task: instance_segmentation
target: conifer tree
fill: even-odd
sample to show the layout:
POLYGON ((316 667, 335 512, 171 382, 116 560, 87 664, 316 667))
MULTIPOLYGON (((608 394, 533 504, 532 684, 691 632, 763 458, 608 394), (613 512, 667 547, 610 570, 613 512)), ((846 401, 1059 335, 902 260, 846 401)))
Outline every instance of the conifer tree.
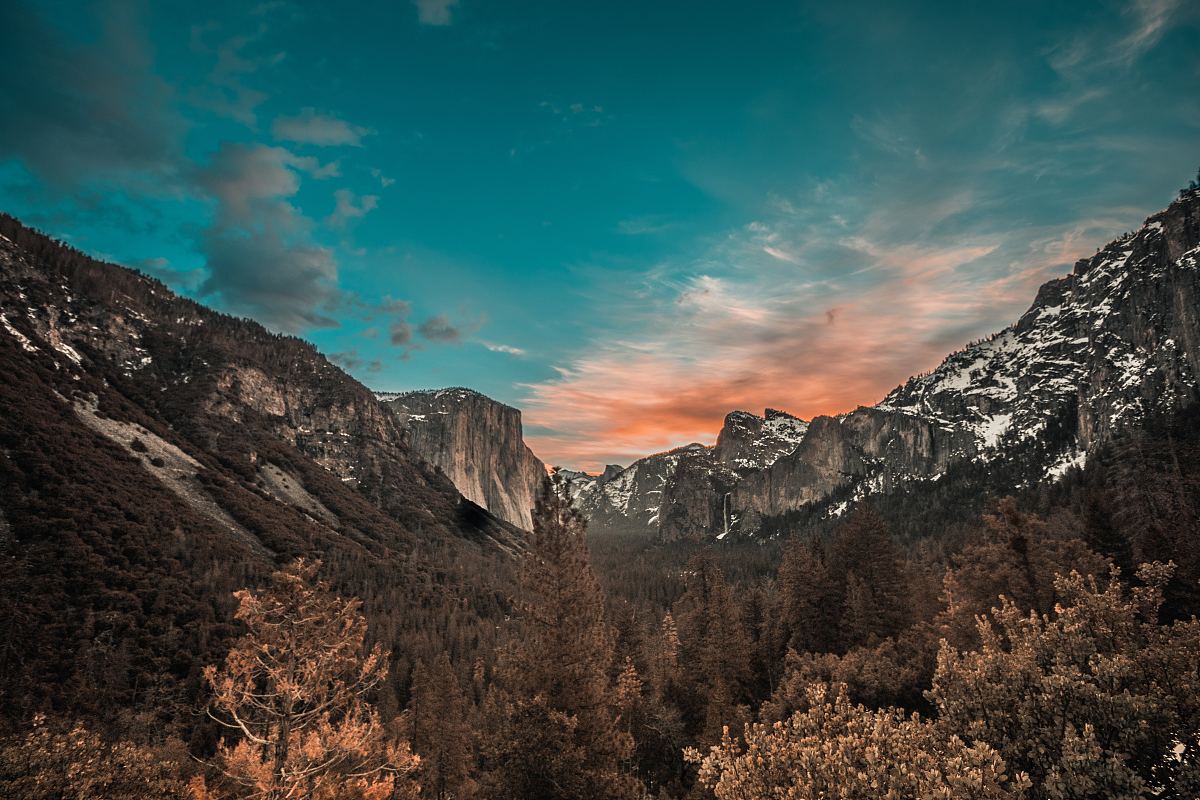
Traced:
POLYGON ((823 652, 835 650, 837 644, 838 610, 842 601, 841 592, 827 565, 824 550, 819 540, 811 539, 806 541, 793 541, 786 550, 778 574, 779 614, 785 630, 786 646, 801 652, 823 652))
POLYGON ((423 796, 443 800, 460 800, 472 796, 475 788, 470 778, 474 757, 474 747, 472 731, 468 718, 469 708, 448 656, 443 651, 430 667, 420 661, 414 671, 412 698, 409 707, 409 721, 412 747, 420 758, 419 776, 423 796))
POLYGON ((603 597, 589 563, 583 518, 568 503, 559 485, 546 480, 533 514, 533 528, 519 574, 517 633, 500 654, 496 683, 485 704, 490 733, 484 745, 489 795, 496 797, 583 798, 626 798, 640 795, 639 783, 624 769, 632 752, 632 739, 618 724, 618 705, 610 674, 614 664, 614 632, 605 620, 603 597))
POLYGON ((658 635, 652 639, 648 659, 650 672, 649 677, 652 684, 661 697, 673 697, 678 686, 679 678, 679 656, 680 642, 677 627, 671 613, 667 612, 664 616, 659 628, 658 635))
POLYGON ((738 722, 744 715, 745 688, 750 678, 750 643, 742 624, 732 592, 711 552, 705 551, 693 556, 686 567, 687 589, 674 606, 674 618, 678 624, 684 677, 691 695, 691 702, 683 709, 685 719, 703 742, 710 743, 719 739, 723 726, 738 722))
MULTIPOLYGON (((843 597, 848 598, 849 574, 854 573, 870 591, 876 611, 873 619, 857 618, 858 630, 848 634, 845 628, 847 621, 843 616, 841 646, 843 650, 866 643, 862 637, 873 634, 881 638, 897 635, 910 621, 909 602, 905 586, 904 565, 899 551, 884 520, 872 509, 864 508, 855 511, 835 532, 829 546, 828 568, 830 575, 841 583, 840 588, 843 597)), ((843 599, 841 613, 847 612, 843 599)), ((864 599, 862 592, 857 591, 858 599, 864 599)))
MULTIPOLYGON (((405 777, 418 764, 406 742, 388 745, 376 711, 368 701, 369 694, 385 677, 388 666, 380 648, 365 649, 366 622, 359 612, 360 601, 340 599, 315 577, 320 563, 299 560, 273 576, 273 584, 259 595, 243 589, 235 594, 240 603, 236 616, 248 630, 230 651, 222 668, 208 666, 203 674, 214 692, 207 712, 233 734, 219 747, 215 764, 231 786, 228 796, 272 800, 303 797, 312 800, 371 800, 415 796, 416 788, 405 777)), ((194 791, 200 800, 225 796, 225 791, 200 786, 194 791)))

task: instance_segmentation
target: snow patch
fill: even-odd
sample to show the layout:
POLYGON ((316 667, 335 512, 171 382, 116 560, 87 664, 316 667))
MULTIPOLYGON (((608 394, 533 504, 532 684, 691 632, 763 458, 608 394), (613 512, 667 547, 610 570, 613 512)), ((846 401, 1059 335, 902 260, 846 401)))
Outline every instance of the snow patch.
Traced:
POLYGON ((3 313, 0 313, 0 324, 15 338, 16 338, 22 349, 28 352, 37 352, 40 350, 31 343, 29 339, 14 327, 11 324, 3 313))

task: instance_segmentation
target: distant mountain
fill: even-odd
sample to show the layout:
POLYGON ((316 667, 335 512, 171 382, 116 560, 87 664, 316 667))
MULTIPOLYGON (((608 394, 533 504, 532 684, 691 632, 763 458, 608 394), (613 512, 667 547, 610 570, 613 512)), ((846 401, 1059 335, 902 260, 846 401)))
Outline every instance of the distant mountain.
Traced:
POLYGON ((416 454, 442 470, 464 496, 507 522, 527 530, 531 527, 531 512, 547 469, 522 440, 521 412, 470 389, 450 388, 402 393, 380 393, 376 396, 395 413, 406 434, 406 440, 416 454))
POLYGON ((576 503, 596 531, 642 532, 648 529, 667 539, 723 537, 736 525, 736 516, 730 508, 730 494, 743 476, 769 468, 780 457, 795 450, 808 429, 808 423, 782 411, 767 409, 762 417, 741 410, 728 413, 714 448, 696 443, 641 459, 627 468, 611 465, 598 476, 562 470, 576 503))
POLYGON ((256 323, 216 313, 131 270, 99 262, 0 216, 0 596, 38 598, 24 612, 5 616, 29 623, 4 630, 20 660, 0 659, 0 694, 35 702, 39 692, 25 684, 48 680, 68 686, 55 702, 100 702, 97 680, 118 707, 154 673, 156 690, 171 698, 198 679, 198 666, 215 661, 230 633, 231 591, 264 578, 276 565, 298 556, 323 559, 327 576, 346 593, 367 597, 372 632, 402 659, 436 655, 429 644, 463 634, 486 652, 497 625, 479 616, 504 613, 496 601, 507 555, 522 546, 523 533, 466 498, 410 446, 408 422, 302 340, 270 333, 256 323), (115 639, 122 644, 119 668, 95 649, 115 639), (152 669, 147 659, 170 660, 152 669))
POLYGON ((720 538, 731 532, 747 535, 770 525, 771 520, 803 509, 834 516, 858 499, 940 479, 963 464, 987 465, 992 475, 1012 475, 1010 490, 1055 478, 1121 433, 1157 417, 1165 417, 1196 401, 1200 370, 1200 192, 1193 190, 1090 258, 1079 261, 1070 275, 1043 284, 1029 310, 1011 327, 951 355, 929 374, 912 378, 875 405, 835 417, 819 417, 807 423, 768 410, 765 419, 741 412, 730 413, 713 449, 695 445, 642 459, 622 471, 610 469, 601 477, 570 475, 579 503, 597 531, 643 531, 666 540, 720 538))

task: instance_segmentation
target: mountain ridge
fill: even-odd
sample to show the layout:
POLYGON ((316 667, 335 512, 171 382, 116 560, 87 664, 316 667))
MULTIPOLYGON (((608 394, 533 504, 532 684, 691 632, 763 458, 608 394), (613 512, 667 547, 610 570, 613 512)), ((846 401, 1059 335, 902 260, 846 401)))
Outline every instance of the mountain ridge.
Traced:
MULTIPOLYGON (((950 354, 930 372, 910 378, 875 404, 834 416, 820 416, 806 423, 794 446, 763 464, 733 470, 723 438, 731 437, 746 412, 730 412, 714 447, 722 457, 682 457, 677 450, 639 460, 626 469, 644 472, 655 464, 653 481, 621 473, 569 478, 581 507, 599 530, 649 532, 661 539, 721 538, 733 531, 751 534, 773 518, 822 504, 849 491, 852 501, 919 481, 937 481, 953 462, 1027 458, 1027 483, 1057 477, 1127 425, 1137 425, 1149 415, 1169 414, 1194 400, 1200 369, 1200 284, 1196 267, 1200 230, 1200 192, 1193 189, 1147 219, 1138 229, 1117 238, 1090 257, 1078 260, 1070 274, 1043 283, 1028 310, 1011 326, 950 354), (1051 448, 1036 439, 1053 427, 1059 438, 1065 425, 1074 443, 1051 448)), ((846 500, 828 511, 842 513, 846 500)))

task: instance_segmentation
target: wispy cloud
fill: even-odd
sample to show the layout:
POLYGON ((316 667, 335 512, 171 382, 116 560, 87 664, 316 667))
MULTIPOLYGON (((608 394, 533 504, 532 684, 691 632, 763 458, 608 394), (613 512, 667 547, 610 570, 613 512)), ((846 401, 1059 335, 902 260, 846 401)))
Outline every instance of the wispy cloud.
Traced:
POLYGON ((782 408, 805 417, 843 412, 876 401, 909 376, 928 369, 957 346, 1002 327, 1019 317, 1041 282, 1061 272, 1114 231, 1127 228, 1131 220, 1118 215, 1070 225, 1013 228, 1000 219, 986 225, 962 223, 992 202, 983 192, 947 182, 938 192, 912 185, 908 195, 885 192, 853 195, 849 185, 798 195, 786 208, 775 202, 776 214, 718 238, 697 258, 679 265, 658 265, 622 291, 609 286, 600 303, 621 310, 621 336, 599 335, 576 357, 559 365, 553 379, 525 385, 522 403, 532 448, 546 459, 591 469, 613 462, 621 463, 691 441, 712 442, 726 413, 736 408, 761 412, 764 407, 782 408))
POLYGON ((418 19, 422 24, 432 26, 447 26, 453 23, 453 11, 459 4, 459 0, 413 0, 413 4, 416 8, 418 13, 418 19))
POLYGON ((1185 15, 1181 0, 1134 0, 1123 8, 1121 24, 1096 27, 1082 31, 1053 48, 1048 55, 1048 62, 1060 74, 1073 80, 1105 76, 1097 74, 1117 68, 1126 69, 1157 45, 1166 33, 1185 15))
POLYGON ((1117 45, 1118 58, 1126 63, 1130 63, 1157 44, 1167 30, 1171 27, 1181 6, 1180 0, 1136 0, 1131 5, 1128 13, 1133 19, 1133 28, 1117 45))
POLYGON ((277 140, 295 143, 322 146, 346 146, 357 147, 361 146, 363 137, 371 133, 369 129, 355 125, 337 117, 319 113, 311 108, 306 108, 299 115, 279 117, 272 122, 272 134, 277 140))
POLYGON ((195 105, 216 114, 227 117, 251 128, 257 126, 257 109, 270 97, 267 93, 253 86, 247 79, 263 68, 280 64, 286 59, 286 53, 282 51, 254 52, 268 29, 265 23, 261 23, 253 33, 232 35, 211 46, 207 42, 208 34, 216 29, 211 26, 194 27, 192 33, 192 47, 199 52, 215 54, 215 63, 205 82, 191 91, 190 98, 195 105))
POLYGON ((625 219, 619 221, 617 227, 618 233, 629 236, 639 236, 659 234, 670 230, 675 227, 675 223, 661 216, 655 215, 644 215, 625 219))
POLYGON ((350 220, 361 218, 378 207, 379 197, 374 195, 356 196, 352 190, 342 188, 335 191, 335 209, 325 220, 327 225, 337 228, 345 227, 350 220))
POLYGON ((481 340, 480 342, 488 351, 519 357, 526 355, 526 351, 521 348, 509 345, 481 340))

